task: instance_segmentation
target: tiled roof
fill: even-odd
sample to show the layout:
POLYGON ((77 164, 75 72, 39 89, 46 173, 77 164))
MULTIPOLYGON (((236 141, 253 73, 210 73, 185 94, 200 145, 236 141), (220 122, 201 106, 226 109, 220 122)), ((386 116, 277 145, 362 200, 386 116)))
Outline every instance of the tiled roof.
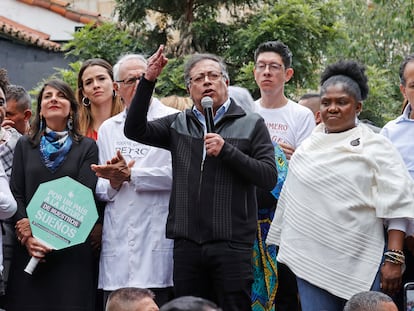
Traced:
POLYGON ((93 23, 96 24, 100 24, 108 20, 100 15, 101 14, 78 9, 76 10, 70 7, 70 3, 66 1, 60 0, 16 0, 27 4, 44 8, 54 12, 63 16, 73 21, 78 22, 85 24, 93 23))
MULTIPOLYGON (((5 17, 0 15, 0 34, 2 33, 11 37, 47 50, 60 51, 61 47, 60 44, 49 40, 50 35, 36 30, 19 23, 13 21, 5 17)), ((16 0, 29 5, 41 7, 58 14, 72 21, 87 24, 91 23, 99 25, 108 20, 100 15, 99 13, 94 13, 83 10, 75 10, 71 8, 69 2, 61 0, 16 0)))
POLYGON ((15 22, 0 15, 0 32, 11 37, 22 41, 48 50, 59 51, 61 47, 61 45, 55 42, 48 40, 50 36, 49 35, 15 22))

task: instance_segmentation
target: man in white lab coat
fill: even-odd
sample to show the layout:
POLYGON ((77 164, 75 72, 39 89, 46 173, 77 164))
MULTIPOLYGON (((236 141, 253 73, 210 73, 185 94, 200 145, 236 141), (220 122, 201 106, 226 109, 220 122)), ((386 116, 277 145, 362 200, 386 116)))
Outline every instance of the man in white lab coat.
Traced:
MULTIPOLYGON (((169 151, 141 144, 126 138, 123 129, 128 108, 140 79, 147 67, 146 59, 140 55, 126 55, 121 58, 114 67, 114 88, 124 101, 125 110, 104 122, 99 129, 98 137, 99 157, 100 165, 91 165, 99 178, 96 190, 97 197, 107 203, 105 208, 99 278, 99 287, 103 289, 105 302, 111 292, 121 287, 131 287, 150 288, 156 295, 156 301, 159 306, 172 299, 172 285, 173 262, 172 255, 173 241, 165 238, 165 230, 172 179, 171 158, 169 151)), ((164 105, 153 97, 148 114, 148 119, 156 119, 179 111, 164 105)))

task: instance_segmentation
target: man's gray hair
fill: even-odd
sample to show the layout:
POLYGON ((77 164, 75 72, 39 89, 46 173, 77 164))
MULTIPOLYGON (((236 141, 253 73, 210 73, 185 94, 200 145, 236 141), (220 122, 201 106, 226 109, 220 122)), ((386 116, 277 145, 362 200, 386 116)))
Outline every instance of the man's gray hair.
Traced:
POLYGON ((365 291, 356 294, 352 296, 345 306, 343 311, 382 311, 381 304, 386 303, 393 302, 392 298, 385 294, 381 292, 371 291, 365 291))
POLYGON ((220 66, 221 72, 224 78, 230 83, 229 78, 229 76, 226 65, 222 58, 216 55, 207 53, 199 53, 201 54, 196 53, 198 54, 193 54, 186 62, 184 68, 184 79, 187 87, 189 87, 191 79, 190 74, 191 69, 199 62, 205 60, 211 60, 217 62, 220 66))
MULTIPOLYGON (((17 105, 17 109, 22 112, 27 109, 31 109, 31 103, 32 101, 30 96, 23 86, 17 85, 9 85, 7 89, 6 98, 6 102, 10 100, 12 100, 16 101, 17 105)), ((6 105, 7 107, 7 102, 6 105)))
POLYGON ((122 56, 121 56, 113 67, 113 72, 114 78, 113 76, 114 81, 119 81, 119 70, 122 63, 129 60, 134 59, 142 62, 147 65, 147 60, 145 56, 141 54, 127 54, 122 56))

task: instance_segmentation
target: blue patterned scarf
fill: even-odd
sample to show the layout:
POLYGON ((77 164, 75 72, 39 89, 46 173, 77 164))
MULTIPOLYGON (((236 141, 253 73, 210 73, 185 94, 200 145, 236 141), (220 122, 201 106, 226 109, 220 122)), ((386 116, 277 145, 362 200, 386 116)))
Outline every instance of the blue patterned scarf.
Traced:
POLYGON ((46 127, 44 134, 41 138, 40 144, 40 148, 41 158, 46 167, 53 173, 59 168, 66 158, 67 155, 71 148, 72 144, 72 140, 70 136, 68 136, 68 131, 58 132, 53 131, 46 127))

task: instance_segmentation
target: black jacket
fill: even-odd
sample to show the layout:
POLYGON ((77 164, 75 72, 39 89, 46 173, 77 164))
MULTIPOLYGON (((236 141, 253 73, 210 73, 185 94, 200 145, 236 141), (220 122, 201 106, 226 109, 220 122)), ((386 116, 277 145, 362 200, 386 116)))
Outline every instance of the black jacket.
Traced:
POLYGON ((156 120, 147 123, 146 116, 155 84, 143 78, 139 84, 125 123, 125 135, 132 140, 170 150, 172 155, 173 181, 167 224, 167 238, 184 238, 199 243, 214 241, 229 241, 253 244, 257 225, 257 208, 255 186, 270 190, 275 186, 277 179, 273 146, 267 129, 262 118, 257 114, 247 114, 238 106, 233 101, 223 117, 215 126, 215 132, 222 136, 225 143, 218 157, 206 157, 203 162, 204 140, 203 128, 191 109, 156 120))

